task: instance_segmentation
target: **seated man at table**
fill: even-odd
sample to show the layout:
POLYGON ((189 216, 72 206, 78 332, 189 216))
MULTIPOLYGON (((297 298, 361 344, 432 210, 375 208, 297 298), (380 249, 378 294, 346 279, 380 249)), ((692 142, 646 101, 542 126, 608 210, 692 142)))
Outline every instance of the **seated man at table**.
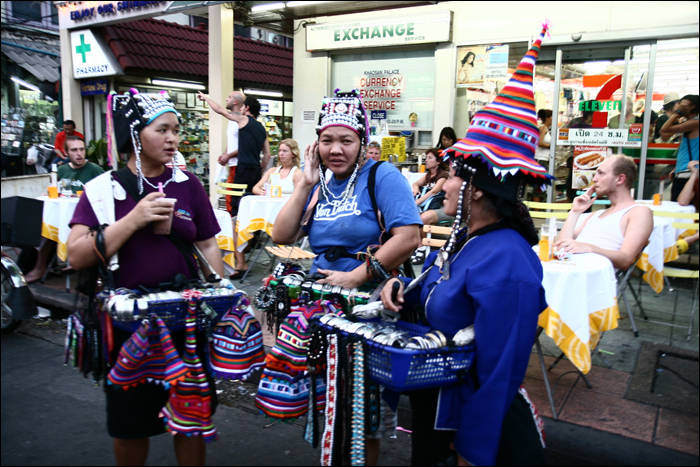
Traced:
MULTIPOLYGON (((64 149, 69 158, 70 162, 58 167, 58 179, 68 179, 81 182, 83 185, 104 172, 102 168, 86 159, 85 143, 81 137, 74 135, 65 136, 64 149)), ((35 282, 41 279, 45 274, 49 260, 55 251, 56 247, 56 242, 43 237, 41 243, 38 249, 36 262, 32 270, 25 275, 25 280, 29 283, 35 282)))
POLYGON ((583 194, 574 199, 572 208, 557 241, 554 245, 555 250, 563 250, 570 253, 595 253, 609 258, 616 269, 626 270, 632 265, 650 237, 653 227, 653 217, 650 208, 635 203, 630 191, 636 181, 637 169, 633 160, 627 156, 615 155, 607 158, 599 167, 593 179, 594 185, 583 194), (611 204, 608 209, 600 210, 581 218, 581 215, 595 202, 594 193, 599 197, 607 196, 611 204))
MULTIPOLYGON (((691 174, 678 197, 677 201, 681 206, 694 205, 696 212, 700 212, 700 178, 698 174, 699 161, 689 161, 688 168, 691 174)), ((700 236, 700 232, 695 232, 694 234, 678 240, 676 245, 679 254, 683 254, 687 251, 689 247, 698 242, 700 236)))
POLYGON ((62 165, 58 168, 57 175, 58 179, 68 179, 81 182, 83 185, 104 172, 100 166, 87 160, 86 155, 86 149, 84 140, 78 136, 72 135, 65 138, 64 148, 65 152, 69 159, 69 163, 62 165))

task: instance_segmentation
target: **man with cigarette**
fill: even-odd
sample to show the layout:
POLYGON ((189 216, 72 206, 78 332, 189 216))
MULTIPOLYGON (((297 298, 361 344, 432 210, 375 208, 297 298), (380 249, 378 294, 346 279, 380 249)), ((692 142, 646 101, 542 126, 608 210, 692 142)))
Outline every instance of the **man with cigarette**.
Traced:
POLYGON ((626 270, 632 265, 648 240, 653 228, 653 218, 651 210, 645 206, 636 204, 630 192, 636 180, 637 170, 634 160, 626 156, 616 155, 608 158, 600 164, 593 179, 594 184, 582 195, 574 199, 572 208, 557 241, 554 245, 554 249, 574 254, 581 253, 596 253, 608 258, 616 269, 626 270), (594 193, 598 197, 606 196, 611 203, 610 208, 581 216, 595 201, 594 193))

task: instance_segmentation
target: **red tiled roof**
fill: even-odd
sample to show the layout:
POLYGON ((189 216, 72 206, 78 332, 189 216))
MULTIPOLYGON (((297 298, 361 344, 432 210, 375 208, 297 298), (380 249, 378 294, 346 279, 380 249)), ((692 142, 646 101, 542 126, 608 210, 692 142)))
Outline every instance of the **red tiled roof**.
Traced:
MULTIPOLYGON (((157 71, 174 74, 195 76, 208 76, 208 32, 203 30, 155 19, 146 19, 107 26, 103 27, 103 35, 112 52, 126 74, 136 71, 157 71)), ((290 48, 239 37, 234 37, 234 80, 266 85, 292 87, 293 79, 293 52, 290 48)))

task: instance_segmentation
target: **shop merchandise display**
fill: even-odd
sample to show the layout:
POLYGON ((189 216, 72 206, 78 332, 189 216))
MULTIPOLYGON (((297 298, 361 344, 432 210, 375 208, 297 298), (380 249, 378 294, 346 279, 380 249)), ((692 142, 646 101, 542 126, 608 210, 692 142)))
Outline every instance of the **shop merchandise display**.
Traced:
POLYGON ((9 108, 7 113, 2 113, 2 125, 1 144, 2 152, 10 158, 7 176, 23 175, 26 173, 25 160, 28 151, 33 145, 42 144, 52 145, 57 131, 55 118, 52 111, 55 107, 44 101, 48 106, 40 106, 37 110, 33 106, 27 107, 9 108))
POLYGON ((181 115, 181 129, 179 150, 183 155, 188 171, 192 172, 202 183, 207 192, 209 189, 209 143, 208 139, 209 127, 208 112, 188 111, 179 108, 181 115))

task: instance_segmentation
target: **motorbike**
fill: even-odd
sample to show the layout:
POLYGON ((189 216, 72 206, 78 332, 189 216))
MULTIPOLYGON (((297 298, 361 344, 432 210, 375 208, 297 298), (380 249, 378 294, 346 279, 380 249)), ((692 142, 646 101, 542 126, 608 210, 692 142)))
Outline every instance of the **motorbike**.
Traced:
POLYGON ((28 319, 38 314, 38 309, 36 303, 23 274, 20 269, 10 257, 5 255, 3 250, 0 269, 1 277, 1 330, 2 334, 7 334, 11 333, 18 327, 22 320, 28 319))

